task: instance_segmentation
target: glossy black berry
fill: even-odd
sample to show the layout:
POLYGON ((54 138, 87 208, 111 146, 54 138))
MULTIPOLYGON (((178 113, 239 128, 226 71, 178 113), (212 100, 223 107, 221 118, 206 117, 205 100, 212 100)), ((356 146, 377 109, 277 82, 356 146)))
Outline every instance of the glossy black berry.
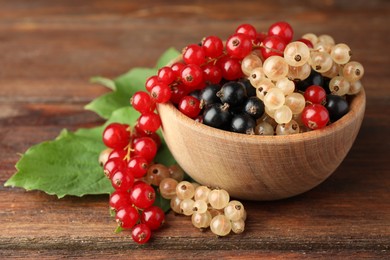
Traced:
POLYGON ((227 103, 231 106, 235 106, 240 104, 244 101, 247 96, 246 90, 244 84, 243 84, 239 82, 232 81, 225 83, 221 88, 221 90, 217 92, 217 95, 220 99, 222 103, 227 103))
POLYGON ((189 96, 190 96, 194 97, 199 100, 201 100, 201 91, 199 90, 195 90, 191 92, 190 91, 189 96))
POLYGON ((252 86, 252 85, 249 80, 245 78, 246 79, 240 79, 239 82, 242 82, 240 83, 244 84, 247 94, 248 97, 256 96, 256 88, 252 86))
POLYGON ((348 113, 349 109, 349 107, 348 103, 343 97, 336 95, 327 95, 325 107, 328 110, 330 119, 332 121, 336 121, 348 113))
POLYGON ((212 104, 209 106, 205 108, 203 115, 203 123, 209 126, 221 129, 223 129, 229 124, 231 117, 231 115, 229 111, 229 106, 228 104, 224 104, 216 103, 217 104, 212 104))
POLYGON ((320 73, 313 70, 311 70, 309 77, 304 80, 298 81, 296 83, 296 88, 301 91, 305 91, 308 87, 312 85, 316 85, 323 86, 324 82, 323 76, 320 73))
POLYGON ((244 108, 244 112, 248 114, 254 118, 255 119, 257 119, 261 117, 264 113, 265 109, 263 101, 256 97, 249 97, 245 103, 244 108))
POLYGON ((201 91, 200 96, 201 101, 207 106, 208 105, 216 103, 220 103, 220 99, 217 95, 217 92, 222 88, 218 85, 208 85, 201 91))
POLYGON ((331 94, 331 91, 329 87, 329 83, 331 79, 332 78, 324 77, 323 78, 323 83, 322 87, 323 87, 326 93, 327 94, 331 94))
POLYGON ((245 113, 241 113, 241 114, 234 115, 231 121, 231 129, 233 132, 249 134, 254 134, 254 129, 256 125, 256 121, 249 115, 245 113))

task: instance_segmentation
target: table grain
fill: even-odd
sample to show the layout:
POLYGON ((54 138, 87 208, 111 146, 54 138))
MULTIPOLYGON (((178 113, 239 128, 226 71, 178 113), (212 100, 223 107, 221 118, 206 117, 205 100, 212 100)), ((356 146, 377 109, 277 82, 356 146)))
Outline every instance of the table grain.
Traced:
POLYGON ((268 0, 264 1, 98 1, 52 1, 48 0, 30 1, 12 1, 0 0, 0 258, 40 259, 77 258, 90 259, 126 258, 137 259, 181 259, 191 257, 195 259, 304 259, 308 258, 333 259, 390 259, 390 185, 389 143, 390 124, 389 47, 390 2, 385 0, 361 1, 312 0, 300 1, 268 0), (97 115, 83 109, 84 105, 108 91, 103 87, 89 83, 89 77, 97 75, 114 78, 133 67, 152 67, 163 51, 170 47, 180 49, 190 43, 197 43, 203 36, 215 34, 225 38, 241 23, 250 23, 260 30, 266 30, 270 24, 279 20, 291 22, 297 36, 309 32, 332 35, 336 41, 348 43, 353 52, 353 58, 365 66, 364 84, 367 96, 367 109, 360 132, 353 147, 343 162, 330 178, 309 192, 289 199, 271 202, 244 202, 248 215, 245 234, 217 238, 209 232, 200 232, 193 227, 189 218, 168 213, 165 227, 155 233, 150 243, 140 246, 132 242, 129 233, 114 234, 115 223, 108 215, 108 196, 67 197, 60 200, 43 192, 4 187, 4 182, 15 173, 14 164, 30 146, 56 137, 64 127, 71 130, 99 125, 103 122, 97 115))

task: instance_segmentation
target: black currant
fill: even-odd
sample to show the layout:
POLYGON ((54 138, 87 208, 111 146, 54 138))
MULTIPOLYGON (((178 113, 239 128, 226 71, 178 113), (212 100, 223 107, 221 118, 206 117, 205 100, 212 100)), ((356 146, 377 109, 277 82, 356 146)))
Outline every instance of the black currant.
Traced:
POLYGON ((261 117, 264 113, 265 109, 263 101, 258 98, 255 96, 247 99, 244 106, 244 112, 248 114, 254 118, 255 119, 257 119, 261 117))
POLYGON ((254 129, 256 125, 256 121, 249 115, 245 113, 240 113, 242 114, 238 114, 234 115, 231 121, 231 129, 233 132, 249 134, 254 134, 254 129))
POLYGON ((296 84, 296 88, 301 91, 305 91, 309 86, 314 85, 318 85, 322 87, 324 83, 324 81, 323 77, 320 73, 313 70, 311 70, 311 72, 309 76, 305 80, 297 81, 296 84))
POLYGON ((187 95, 194 97, 199 100, 201 100, 201 90, 194 90, 187 95))
POLYGON ((246 90, 244 84, 235 81, 231 81, 226 83, 225 83, 217 93, 217 95, 220 99, 222 103, 227 103, 231 106, 235 106, 241 104, 239 103, 243 103, 244 100, 247 96, 246 90))
POLYGON ((239 82, 241 82, 245 86, 248 98, 249 97, 256 96, 256 88, 253 86, 252 85, 249 80, 245 78, 246 79, 240 79, 239 82))
POLYGON ((203 115, 203 123, 209 126, 215 127, 216 128, 223 129, 229 124, 231 117, 231 115, 229 111, 229 105, 225 103, 226 104, 215 103, 217 104, 212 104, 205 108, 203 115))
POLYGON ((206 106, 212 104, 216 103, 220 103, 220 99, 217 95, 217 92, 222 88, 218 85, 208 85, 201 91, 200 95, 200 99, 206 106))
POLYGON ((323 86, 322 86, 324 89, 326 93, 327 94, 331 94, 331 91, 329 87, 329 83, 331 79, 332 78, 324 77, 323 78, 323 86))
POLYGON ((325 107, 328 110, 331 121, 336 121, 348 113, 349 109, 349 107, 348 103, 343 97, 336 95, 327 95, 325 107))

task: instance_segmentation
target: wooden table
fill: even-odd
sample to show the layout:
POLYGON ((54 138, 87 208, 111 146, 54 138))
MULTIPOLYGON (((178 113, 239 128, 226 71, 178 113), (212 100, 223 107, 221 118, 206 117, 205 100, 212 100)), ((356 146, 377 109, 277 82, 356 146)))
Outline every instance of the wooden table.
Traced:
POLYGON ((224 258, 228 259, 333 258, 348 259, 370 258, 381 259, 390 258, 390 185, 389 136, 390 130, 389 45, 390 2, 385 0, 363 1, 325 1, 309 0, 294 4, 290 1, 200 1, 196 4, 179 1, 143 1, 139 3, 127 1, 12 1, 0 0, 0 254, 0 258, 97 258, 106 259, 116 257, 138 259, 224 258), (14 166, 20 155, 30 146, 56 137, 62 128, 74 129, 102 124, 101 119, 93 113, 83 109, 84 105, 108 90, 87 81, 92 76, 115 77, 133 67, 152 67, 161 53, 171 46, 179 49, 189 43, 195 43, 204 36, 214 34, 225 38, 241 23, 248 22, 263 30, 276 20, 287 20, 292 24, 298 36, 308 32, 319 34, 330 34, 339 42, 346 42, 352 47, 354 58, 364 64, 366 73, 363 81, 367 95, 367 108, 364 122, 354 145, 345 160, 333 175, 318 187, 302 195, 276 202, 244 202, 248 212, 247 228, 244 234, 217 238, 209 232, 202 233, 192 227, 190 219, 168 213, 166 226, 154 234, 154 239, 146 245, 139 246, 132 242, 128 234, 114 234, 115 223, 108 215, 107 196, 67 197, 61 200, 38 191, 27 192, 22 189, 5 188, 3 184, 15 171, 14 166))

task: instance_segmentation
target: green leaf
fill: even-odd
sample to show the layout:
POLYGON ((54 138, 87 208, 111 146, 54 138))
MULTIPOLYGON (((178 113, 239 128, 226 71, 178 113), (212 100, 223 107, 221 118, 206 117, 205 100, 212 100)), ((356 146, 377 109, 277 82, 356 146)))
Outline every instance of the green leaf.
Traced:
POLYGON ((104 86, 112 90, 116 90, 116 86, 114 81, 108 78, 97 76, 96 77, 92 77, 90 80, 91 83, 96 83, 104 86))

